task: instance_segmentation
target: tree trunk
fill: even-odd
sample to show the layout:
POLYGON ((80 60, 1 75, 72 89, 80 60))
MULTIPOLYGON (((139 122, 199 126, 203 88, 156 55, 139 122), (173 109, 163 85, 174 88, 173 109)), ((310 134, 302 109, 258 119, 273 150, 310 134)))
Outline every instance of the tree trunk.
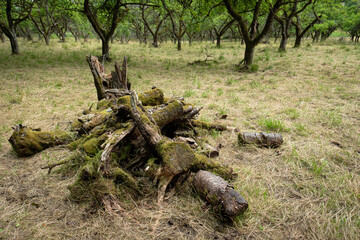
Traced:
POLYGON ((217 48, 220 48, 221 36, 219 35, 217 35, 216 40, 216 44, 217 48))
POLYGON ((295 48, 299 48, 301 44, 301 40, 302 40, 301 36, 296 36, 294 47, 295 48))
POLYGON ((158 36, 156 33, 153 37, 153 45, 152 43, 153 47, 157 48, 158 46, 158 36))
POLYGON ((5 41, 5 39, 2 31, 0 29, 0 38, 2 43, 6 42, 5 41))
POLYGON ((104 38, 106 39, 101 39, 102 45, 102 56, 105 57, 106 61, 107 60, 111 59, 109 57, 109 49, 110 49, 109 45, 110 39, 108 39, 104 38))
POLYGON ((17 37, 15 31, 13 32, 15 33, 12 32, 10 37, 9 38, 11 44, 12 54, 15 55, 19 55, 20 53, 19 45, 18 44, 17 37))
POLYGON ((180 51, 181 51, 181 38, 179 38, 181 37, 177 38, 177 50, 180 51))
POLYGON ((45 34, 44 38, 46 45, 49 46, 50 44, 50 35, 48 35, 46 36, 45 34))
POLYGON ((280 52, 284 52, 286 51, 287 39, 288 41, 287 36, 284 35, 286 34, 282 34, 281 42, 280 43, 279 50, 280 52))
POLYGON ((247 43, 246 46, 245 51, 244 62, 246 66, 248 66, 252 64, 253 62, 254 52, 256 44, 251 43, 247 43))

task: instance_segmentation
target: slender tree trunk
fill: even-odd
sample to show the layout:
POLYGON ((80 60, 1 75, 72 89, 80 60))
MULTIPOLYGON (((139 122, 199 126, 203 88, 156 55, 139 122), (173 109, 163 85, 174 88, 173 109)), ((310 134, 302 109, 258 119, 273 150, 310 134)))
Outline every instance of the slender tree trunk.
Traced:
POLYGON ((299 48, 301 44, 302 37, 300 36, 296 36, 294 47, 295 48, 299 48))
POLYGON ((158 35, 156 34, 154 34, 153 39, 153 45, 152 43, 153 47, 157 48, 158 46, 158 35))
POLYGON ((288 33, 289 31, 290 26, 289 22, 282 22, 280 23, 281 25, 281 40, 279 48, 279 52, 285 52, 286 50, 287 43, 289 35, 288 33))
POLYGON ((44 35, 44 39, 47 46, 51 45, 50 44, 50 35, 44 35))
POLYGON ((244 60, 244 64, 248 66, 252 64, 253 62, 254 52, 256 45, 256 44, 251 43, 247 43, 246 45, 245 52, 244 60))
POLYGON ((181 51, 181 37, 177 38, 177 50, 180 51, 181 51))
POLYGON ((11 44, 12 54, 15 55, 19 55, 20 53, 20 51, 17 38, 15 29, 10 29, 10 36, 8 36, 11 44))
POLYGON ((286 34, 282 34, 281 42, 280 43, 279 50, 280 52, 284 52, 286 51, 286 47, 288 38, 287 38, 286 34))
POLYGON ((216 44, 217 48, 220 48, 221 37, 222 36, 218 35, 216 37, 216 44))
POLYGON ((108 39, 104 38, 106 39, 101 39, 102 43, 102 56, 106 56, 104 57, 108 60, 110 59, 109 56, 109 49, 110 49, 109 45, 110 39, 108 39))
POLYGON ((5 39, 2 31, 0 29, 0 38, 2 43, 6 42, 5 41, 5 39))

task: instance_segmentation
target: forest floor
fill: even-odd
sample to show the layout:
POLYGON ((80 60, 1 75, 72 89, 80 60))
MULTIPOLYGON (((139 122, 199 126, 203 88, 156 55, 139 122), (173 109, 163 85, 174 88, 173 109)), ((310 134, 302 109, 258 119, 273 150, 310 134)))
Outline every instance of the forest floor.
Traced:
MULTIPOLYGON (((76 176, 66 176, 55 171, 48 175, 46 170, 41 170, 40 166, 65 158, 70 152, 59 146, 27 158, 17 158, 7 141, 12 133, 12 125, 21 124, 46 130, 63 129, 80 113, 96 101, 96 94, 91 73, 85 59, 88 54, 99 55, 101 50, 101 44, 94 40, 87 43, 73 42, 58 43, 53 38, 49 48, 41 43, 20 42, 21 56, 10 56, 10 42, 0 44, 0 239, 359 239, 360 230, 360 45, 331 41, 314 44, 305 41, 300 49, 294 49, 289 44, 287 53, 278 53, 276 44, 262 44, 257 47, 252 72, 237 72, 234 65, 242 59, 244 46, 234 42, 224 42, 219 50, 211 43, 183 44, 183 50, 178 52, 174 44, 166 43, 157 49, 135 43, 111 45, 111 57, 120 63, 124 55, 129 59, 129 77, 133 89, 139 92, 148 90, 155 85, 163 90, 166 96, 184 96, 187 101, 204 107, 200 115, 200 120, 215 121, 239 128, 243 132, 265 131, 282 133, 285 141, 283 145, 277 149, 238 146, 236 132, 212 132, 206 137, 213 145, 222 144, 219 160, 233 167, 238 176, 232 183, 249 203, 249 209, 231 224, 222 223, 209 209, 202 209, 203 201, 194 194, 189 184, 159 207, 151 197, 122 202, 129 216, 110 216, 101 209, 94 209, 86 204, 77 204, 69 200, 67 186, 75 180, 76 176), (188 65, 188 63, 205 57, 208 52, 217 63, 206 65, 188 65), (228 119, 218 120, 222 114, 228 114, 228 119)), ((113 68, 113 63, 107 64, 107 73, 113 68)))

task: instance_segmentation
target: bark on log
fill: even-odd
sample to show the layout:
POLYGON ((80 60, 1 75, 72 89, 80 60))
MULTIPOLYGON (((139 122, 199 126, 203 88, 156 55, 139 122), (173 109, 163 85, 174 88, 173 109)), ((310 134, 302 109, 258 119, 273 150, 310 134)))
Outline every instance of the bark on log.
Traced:
POLYGON ((193 182, 194 187, 201 197, 210 204, 221 213, 222 216, 227 217, 235 217, 242 213, 248 208, 248 204, 246 200, 237 192, 234 189, 231 185, 222 178, 211 173, 207 171, 199 171, 195 176, 193 182))
POLYGON ((23 157, 30 156, 52 146, 60 145, 69 143, 72 141, 72 137, 68 133, 64 131, 40 131, 40 129, 33 129, 29 127, 23 126, 20 124, 13 128, 14 132, 10 138, 9 141, 15 151, 19 157, 23 157))
POLYGON ((238 136, 238 141, 239 145, 250 144, 255 144, 263 147, 276 148, 280 146, 283 142, 283 138, 281 134, 277 133, 271 133, 257 132, 255 133, 240 133, 238 136))

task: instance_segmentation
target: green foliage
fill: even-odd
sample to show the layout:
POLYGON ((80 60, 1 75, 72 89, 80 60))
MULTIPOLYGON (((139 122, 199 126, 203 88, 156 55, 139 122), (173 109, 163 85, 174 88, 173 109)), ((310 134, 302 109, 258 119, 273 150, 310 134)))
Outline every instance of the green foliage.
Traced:
POLYGON ((271 131, 280 132, 285 131, 285 124, 280 120, 269 118, 265 118, 267 119, 262 119, 258 121, 258 124, 263 127, 266 131, 271 131))

